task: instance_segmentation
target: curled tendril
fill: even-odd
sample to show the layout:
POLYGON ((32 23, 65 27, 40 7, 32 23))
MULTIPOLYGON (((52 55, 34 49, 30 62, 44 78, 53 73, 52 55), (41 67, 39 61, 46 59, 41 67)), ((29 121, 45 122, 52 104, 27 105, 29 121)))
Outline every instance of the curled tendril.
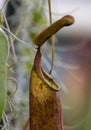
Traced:
POLYGON ((2 125, 0 125, 1 130, 9 130, 9 121, 7 116, 5 112, 3 112, 2 119, 2 125))
POLYGON ((50 76, 49 74, 48 74, 42 69, 41 64, 41 59, 42 53, 41 52, 41 48, 38 48, 35 58, 34 64, 36 68, 35 68, 37 73, 39 77, 48 87, 54 91, 59 91, 61 89, 57 83, 55 82, 54 81, 50 76))
POLYGON ((12 66, 7 63, 7 69, 11 71, 13 74, 14 72, 12 68, 11 69, 12 66))
POLYGON ((16 85, 16 87, 13 93, 12 92, 12 96, 15 94, 18 88, 18 83, 16 79, 12 77, 8 77, 8 80, 12 80, 16 85))
POLYGON ((11 120, 15 117, 16 113, 16 109, 14 104, 11 98, 10 97, 10 96, 14 96, 18 88, 18 83, 16 79, 11 77, 8 77, 8 80, 12 80, 16 85, 16 87, 12 94, 8 95, 7 94, 7 99, 8 105, 10 109, 11 113, 13 113, 13 115, 11 119, 11 120))
POLYGON ((15 117, 16 113, 16 109, 14 104, 12 100, 9 96, 7 96, 8 102, 10 109, 11 113, 13 113, 13 115, 11 119, 11 120, 15 117))

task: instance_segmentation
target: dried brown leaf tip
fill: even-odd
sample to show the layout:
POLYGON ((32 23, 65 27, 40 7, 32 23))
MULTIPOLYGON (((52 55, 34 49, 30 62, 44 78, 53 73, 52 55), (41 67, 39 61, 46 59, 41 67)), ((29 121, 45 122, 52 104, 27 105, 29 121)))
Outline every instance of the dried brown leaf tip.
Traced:
POLYGON ((33 39, 33 43, 38 46, 41 47, 48 39, 62 28, 68 26, 72 25, 74 22, 75 21, 73 16, 69 15, 67 15, 65 16, 60 19, 56 21, 48 27, 33 39))

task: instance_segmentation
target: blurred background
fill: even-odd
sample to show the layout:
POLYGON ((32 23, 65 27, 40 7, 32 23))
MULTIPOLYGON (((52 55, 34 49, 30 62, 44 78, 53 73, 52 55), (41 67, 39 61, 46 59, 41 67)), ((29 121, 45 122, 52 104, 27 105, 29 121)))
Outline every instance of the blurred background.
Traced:
MULTIPOLYGON (((62 96, 63 114, 64 126, 65 130, 90 130, 91 126, 90 124, 91 114, 91 102, 90 92, 91 80, 91 35, 90 37, 91 29, 91 19, 90 15, 91 7, 90 9, 91 0, 79 0, 75 1, 71 0, 63 1, 65 0, 51 0, 53 21, 54 21, 67 14, 73 15, 75 19, 75 23, 71 26, 63 28, 62 30, 55 34, 55 55, 54 68, 51 75, 62 87, 61 92, 62 96)), ((28 104, 29 100, 28 97, 30 73, 33 64, 33 60, 36 52, 36 47, 32 43, 32 38, 40 32, 50 24, 49 19, 48 5, 47 0, 32 0, 34 1, 29 0, 25 1, 26 0, 10 0, 5 8, 5 13, 10 27, 11 33, 12 31, 15 35, 17 30, 19 30, 17 36, 18 37, 27 43, 27 47, 15 39, 15 43, 14 41, 15 50, 18 60, 16 64, 13 68, 14 73, 10 72, 9 71, 8 76, 11 76, 17 79, 19 86, 13 98, 13 103, 14 101, 16 111, 16 115, 12 123, 12 130, 21 130, 29 116, 29 108, 28 104)), ((43 47, 43 52, 42 65, 45 70, 49 73, 51 66, 51 42, 50 38, 43 47)), ((9 61, 8 59, 9 64, 15 63, 11 48, 9 55, 9 61)), ((13 88, 11 87, 13 83, 9 82, 8 85, 8 92, 12 91, 13 88)), ((1 6, 2 7, 4 1, 2 1, 1 6)))

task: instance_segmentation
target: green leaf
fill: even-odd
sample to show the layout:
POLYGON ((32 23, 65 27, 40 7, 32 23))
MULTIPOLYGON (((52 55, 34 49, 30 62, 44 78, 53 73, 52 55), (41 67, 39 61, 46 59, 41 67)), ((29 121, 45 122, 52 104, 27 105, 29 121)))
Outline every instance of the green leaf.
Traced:
POLYGON ((6 97, 7 89, 5 88, 7 88, 6 84, 7 72, 6 67, 6 63, 8 52, 8 44, 7 40, 6 35, 0 27, 0 119, 1 121, 3 111, 4 111, 6 101, 6 97))

